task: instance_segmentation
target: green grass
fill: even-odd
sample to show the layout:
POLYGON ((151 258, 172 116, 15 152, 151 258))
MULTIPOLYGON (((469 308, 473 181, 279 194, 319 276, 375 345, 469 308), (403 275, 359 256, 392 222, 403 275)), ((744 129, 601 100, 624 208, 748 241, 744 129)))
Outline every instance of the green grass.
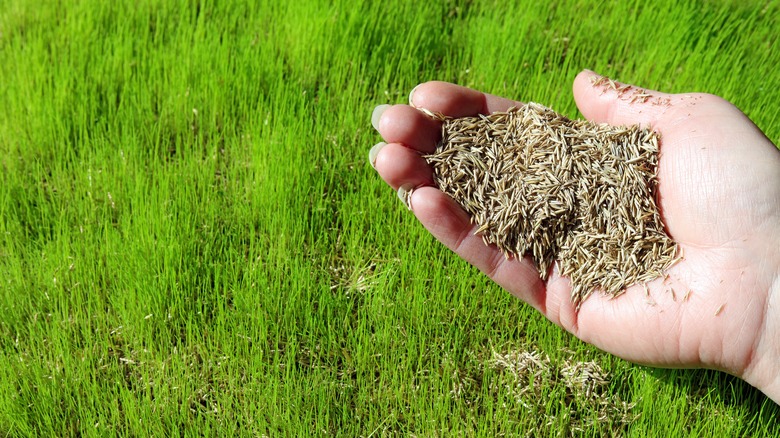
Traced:
POLYGON ((656 370, 632 365, 580 343, 495 286, 432 240, 367 163, 367 150, 380 139, 370 126, 370 112, 377 103, 404 102, 410 88, 432 78, 453 81, 498 94, 540 102, 577 117, 570 90, 573 76, 584 67, 653 89, 710 92, 726 97, 742 108, 775 143, 780 143, 779 7, 777 2, 609 2, 403 1, 196 1, 3 0, 0 13, 0 434, 10 436, 140 436, 473 435, 778 436, 780 408, 745 383, 717 372, 656 370), (597 391, 608 403, 581 394, 561 376, 567 363, 594 362, 608 378, 597 391), (537 377, 498 364, 497 359, 537 350, 544 362, 537 377))

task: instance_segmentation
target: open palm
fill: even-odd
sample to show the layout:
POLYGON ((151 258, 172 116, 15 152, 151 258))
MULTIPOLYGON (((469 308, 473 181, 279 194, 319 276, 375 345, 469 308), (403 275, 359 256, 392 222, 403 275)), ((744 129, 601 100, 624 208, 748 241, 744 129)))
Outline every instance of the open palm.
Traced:
POLYGON ((502 111, 521 103, 447 83, 429 82, 416 87, 411 105, 397 105, 375 112, 374 124, 387 144, 372 149, 372 163, 388 185, 403 191, 415 188, 409 201, 416 216, 435 237, 506 289, 582 340, 628 360, 648 364, 679 367, 705 367, 725 370, 748 380, 777 400, 777 395, 765 388, 776 386, 780 328, 780 244, 780 152, 742 112, 721 98, 704 94, 667 94, 646 90, 652 97, 641 102, 608 86, 593 85, 594 73, 585 71, 575 78, 574 97, 583 115, 591 121, 616 125, 637 124, 648 126, 661 134, 658 176, 659 208, 669 234, 680 244, 684 258, 670 269, 667 276, 644 285, 634 285, 616 300, 595 292, 577 312, 570 301, 571 282, 557 274, 557 267, 547 281, 542 281, 529 258, 507 260, 495 246, 485 246, 466 214, 453 200, 434 187, 431 169, 420 154, 433 151, 440 135, 440 124, 418 109, 458 117, 502 111))

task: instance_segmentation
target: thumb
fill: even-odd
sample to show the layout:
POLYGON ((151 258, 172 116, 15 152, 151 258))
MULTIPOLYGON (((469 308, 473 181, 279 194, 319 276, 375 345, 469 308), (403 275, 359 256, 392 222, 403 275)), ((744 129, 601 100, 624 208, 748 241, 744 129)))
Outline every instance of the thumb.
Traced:
POLYGON ((573 88, 574 99, 580 111, 588 120, 598 123, 606 123, 612 125, 626 125, 639 124, 644 126, 653 125, 672 103, 672 95, 614 81, 589 70, 584 70, 577 75, 574 81, 573 88))

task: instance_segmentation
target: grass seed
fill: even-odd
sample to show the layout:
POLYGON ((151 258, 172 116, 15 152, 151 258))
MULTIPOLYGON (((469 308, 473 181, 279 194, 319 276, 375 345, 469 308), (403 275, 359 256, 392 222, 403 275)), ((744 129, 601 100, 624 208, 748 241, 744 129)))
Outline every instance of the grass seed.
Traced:
POLYGON ((659 276, 676 261, 677 244, 665 233, 656 204, 658 152, 658 133, 635 126, 614 126, 570 119, 537 103, 529 103, 521 107, 478 117, 443 118, 442 137, 434 153, 424 156, 433 167, 435 183, 468 212, 486 244, 494 244, 505 254, 519 257, 529 253, 536 264, 541 278, 547 279, 553 263, 558 260, 560 274, 572 279, 572 301, 578 306, 595 290, 599 289, 612 296, 620 295, 628 285, 645 283, 659 276))

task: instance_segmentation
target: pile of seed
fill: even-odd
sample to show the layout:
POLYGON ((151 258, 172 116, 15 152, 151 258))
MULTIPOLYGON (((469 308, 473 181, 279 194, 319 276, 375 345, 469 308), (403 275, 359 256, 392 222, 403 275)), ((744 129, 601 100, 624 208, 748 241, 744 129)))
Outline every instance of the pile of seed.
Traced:
POLYGON ((521 107, 485 116, 443 119, 442 139, 434 153, 424 158, 433 166, 435 183, 470 214, 486 244, 496 244, 508 257, 530 254, 537 266, 542 280, 547 278, 552 264, 557 259, 560 273, 572 281, 572 301, 578 305, 597 288, 612 296, 620 295, 630 284, 646 282, 659 276, 676 261, 677 245, 665 234, 655 201, 657 187, 658 137, 655 132, 635 126, 619 127, 569 119, 539 104, 529 103, 521 107))

